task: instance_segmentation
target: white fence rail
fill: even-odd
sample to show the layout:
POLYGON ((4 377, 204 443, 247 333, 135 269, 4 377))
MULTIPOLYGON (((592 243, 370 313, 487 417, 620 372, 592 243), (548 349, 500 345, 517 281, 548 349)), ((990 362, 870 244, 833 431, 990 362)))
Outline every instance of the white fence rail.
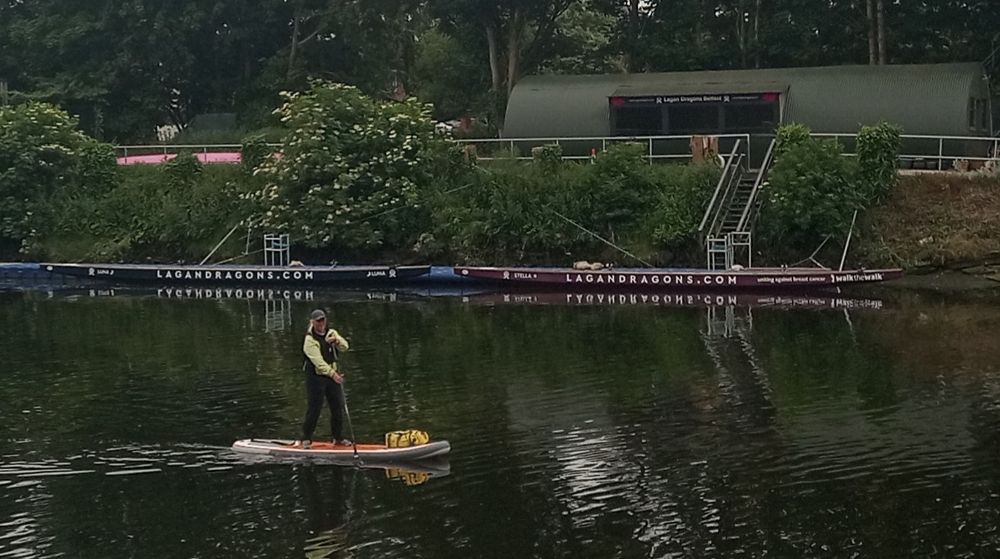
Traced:
MULTIPOLYGON (((997 161, 1000 156, 1000 137, 935 136, 931 135, 901 135, 900 169, 951 170, 956 161, 980 162, 997 161)), ((815 133, 814 137, 833 139, 843 146, 846 155, 856 156, 857 134, 815 133)))
MULTIPOLYGON (((615 144, 624 143, 640 143, 646 146, 645 152, 648 161, 677 162, 692 159, 691 135, 665 135, 661 136, 605 137, 492 138, 453 140, 460 145, 474 147, 477 159, 482 161, 505 160, 532 160, 532 148, 548 145, 560 146, 563 160, 585 160, 615 144)), ((1000 161, 1000 137, 945 136, 923 135, 903 135, 899 167, 907 169, 948 170, 959 160, 968 161, 974 166, 990 161, 1000 161)), ((115 150, 118 157, 127 159, 141 156, 160 155, 165 158, 180 152, 203 154, 240 153, 241 144, 151 144, 117 146, 115 150)), ((748 160, 754 165, 756 161, 753 157, 754 150, 766 149, 773 137, 769 135, 731 134, 714 136, 719 140, 718 152, 727 153, 737 141, 745 142, 748 160)), ((843 145, 846 155, 855 155, 857 135, 852 133, 816 133, 815 137, 832 139, 843 145)), ((268 144, 277 150, 281 144, 268 144)))
MULTIPOLYGON (((239 152, 242 148, 241 144, 152 144, 148 145, 123 145, 114 147, 117 157, 130 157, 142 155, 173 155, 179 152, 192 153, 210 153, 239 152)), ((275 147, 281 146, 275 143, 275 147)))
MULTIPOLYGON (((459 145, 476 147, 476 158, 483 161, 502 160, 532 160, 532 148, 550 145, 558 145, 562 151, 562 160, 585 160, 615 144, 630 143, 637 143, 646 145, 645 153, 648 161, 683 161, 692 159, 691 143, 695 136, 689 135, 660 135, 656 136, 575 137, 464 139, 453 140, 459 145)), ((748 156, 752 137, 748 134, 727 134, 714 136, 719 142, 718 152, 728 152, 737 141, 743 141, 747 147, 748 156)))

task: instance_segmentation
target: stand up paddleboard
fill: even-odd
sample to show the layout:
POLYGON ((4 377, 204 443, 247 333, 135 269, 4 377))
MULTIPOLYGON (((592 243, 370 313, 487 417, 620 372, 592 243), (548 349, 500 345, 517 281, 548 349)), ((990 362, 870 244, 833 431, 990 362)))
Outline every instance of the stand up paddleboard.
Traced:
MULTIPOLYGON (((329 458, 344 461, 354 460, 354 447, 350 445, 337 445, 327 442, 313 442, 309 448, 303 448, 291 440, 269 439, 243 439, 235 442, 232 446, 233 451, 242 453, 321 458, 329 458)), ((434 441, 429 443, 405 447, 390 448, 382 444, 357 444, 357 455, 361 460, 388 463, 412 462, 442 456, 450 452, 450 444, 446 441, 434 441)))

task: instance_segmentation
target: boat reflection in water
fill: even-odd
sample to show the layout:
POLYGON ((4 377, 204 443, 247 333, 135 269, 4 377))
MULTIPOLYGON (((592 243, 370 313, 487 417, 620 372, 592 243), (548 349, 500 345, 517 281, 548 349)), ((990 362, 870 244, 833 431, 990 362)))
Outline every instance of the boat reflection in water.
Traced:
POLYGON ((154 297, 160 299, 187 300, 219 300, 313 302, 410 302, 429 299, 454 298, 468 304, 487 305, 634 306, 699 307, 760 307, 847 310, 879 310, 885 306, 881 299, 831 292, 791 293, 785 294, 712 291, 703 293, 695 292, 646 291, 636 292, 598 292, 534 291, 456 288, 349 289, 329 290, 225 287, 180 287, 164 286, 155 288, 73 288, 47 292, 50 296, 117 297, 154 297))
POLYGON ((763 293, 667 293, 645 292, 638 293, 616 292, 605 293, 597 292, 563 293, 557 292, 512 292, 463 296, 463 301, 471 304, 506 305, 624 306, 709 307, 757 307, 847 310, 864 309, 878 310, 883 308, 883 301, 878 299, 849 297, 844 295, 818 293, 783 295, 763 293))
POLYGON ((323 290, 228 287, 203 288, 163 286, 156 288, 73 288, 46 292, 51 297, 127 298, 142 297, 182 301, 193 300, 230 300, 264 304, 265 332, 278 332, 290 330, 298 321, 293 318, 293 306, 302 303, 333 304, 340 303, 411 303, 436 299, 452 299, 473 306, 528 305, 599 307, 662 307, 707 309, 709 324, 715 323, 717 313, 732 315, 735 309, 831 310, 844 311, 849 322, 848 310, 879 310, 885 308, 882 300, 835 293, 799 293, 787 294, 732 292, 605 292, 517 291, 499 292, 494 289, 434 288, 323 290))
POLYGON ((293 319, 293 304, 320 302, 327 304, 342 302, 371 302, 390 303, 425 299, 429 297, 450 296, 461 291, 414 289, 392 290, 351 289, 329 290, 295 289, 243 287, 186 287, 165 286, 156 288, 112 287, 77 287, 46 291, 50 297, 125 298, 151 298, 182 301, 244 301, 250 303, 264 302, 265 332, 278 332, 287 330, 300 321, 293 319))

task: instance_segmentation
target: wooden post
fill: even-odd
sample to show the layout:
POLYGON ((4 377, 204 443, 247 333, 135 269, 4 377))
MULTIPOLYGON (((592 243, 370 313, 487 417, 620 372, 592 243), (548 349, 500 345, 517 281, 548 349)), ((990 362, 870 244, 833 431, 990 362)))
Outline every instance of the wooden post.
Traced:
POLYGON ((9 102, 8 93, 8 85, 6 80, 0 78, 0 106, 7 106, 9 102))

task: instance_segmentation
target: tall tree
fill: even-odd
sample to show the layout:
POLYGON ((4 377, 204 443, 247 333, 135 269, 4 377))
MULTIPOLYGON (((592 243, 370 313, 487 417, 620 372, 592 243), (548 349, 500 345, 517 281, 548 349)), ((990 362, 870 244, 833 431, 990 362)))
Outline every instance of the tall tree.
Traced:
POLYGON ((449 32, 476 29, 480 30, 485 40, 486 54, 490 72, 492 90, 499 94, 508 94, 524 72, 533 70, 547 56, 546 49, 550 48, 557 34, 560 16, 579 0, 441 0, 432 3, 433 12, 449 32))
POLYGON ((880 65, 884 65, 888 63, 888 59, 886 41, 885 18, 885 11, 884 0, 877 0, 877 14, 876 18, 877 22, 878 48, 878 61, 880 65))
POLYGON ((870 66, 878 63, 877 51, 878 35, 874 6, 875 0, 866 0, 866 8, 868 47, 868 58, 870 66))

